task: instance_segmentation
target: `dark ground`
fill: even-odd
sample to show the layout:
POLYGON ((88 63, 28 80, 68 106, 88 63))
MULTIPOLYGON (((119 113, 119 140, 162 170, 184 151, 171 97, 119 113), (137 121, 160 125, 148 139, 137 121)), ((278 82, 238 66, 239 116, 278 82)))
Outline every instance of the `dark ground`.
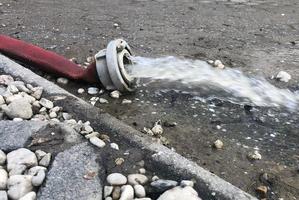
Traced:
MULTIPOLYGON (((274 83, 279 87, 297 89, 299 77, 299 3, 295 0, 272 0, 264 1, 260 0, 201 1, 181 0, 173 1, 161 0, 151 1, 139 0, 123 1, 119 0, 109 1, 86 0, 86 1, 71 0, 10 1, 4 0, 0 10, 0 32, 31 42, 69 57, 77 57, 82 62, 90 55, 105 47, 110 40, 121 37, 127 40, 132 47, 136 55, 149 56, 176 55, 205 60, 212 59, 220 59, 228 66, 241 69, 247 73, 263 75, 268 78, 283 69, 292 75, 292 79, 288 84, 274 83), (118 23, 121 28, 115 29, 113 23, 118 23)), ((296 112, 290 113, 282 109, 257 108, 247 113, 242 106, 216 100, 205 103, 194 100, 192 95, 168 91, 159 91, 159 84, 153 84, 146 88, 140 88, 136 94, 124 97, 135 101, 130 105, 120 105, 121 100, 110 100, 110 104, 101 107, 108 112, 129 124, 135 124, 137 130, 142 130, 144 126, 149 127, 157 120, 178 122, 178 126, 173 128, 165 128, 165 136, 169 141, 169 146, 174 147, 176 151, 242 189, 255 195, 255 187, 262 185, 270 186, 267 199, 299 199, 299 152, 298 147, 299 141, 298 120, 299 116, 296 112), (263 158, 259 161, 251 162, 245 156, 256 147, 259 148, 263 158), (210 147, 217 138, 224 142, 224 149, 219 152, 210 147), (259 177, 266 172, 269 176, 267 181, 259 177), (217 124, 222 129, 216 129, 217 124)), ((68 89, 75 92, 79 85, 70 83, 68 89)), ((82 98, 91 98, 83 95, 82 98)))

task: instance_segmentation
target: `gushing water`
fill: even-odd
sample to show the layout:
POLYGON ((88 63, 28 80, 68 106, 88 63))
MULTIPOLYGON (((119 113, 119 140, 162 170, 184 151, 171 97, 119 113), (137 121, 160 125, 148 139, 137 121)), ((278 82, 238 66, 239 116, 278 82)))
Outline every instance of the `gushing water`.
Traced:
POLYGON ((148 78, 154 80, 165 80, 173 82, 180 82, 189 86, 209 87, 223 90, 235 97, 234 102, 237 98, 238 103, 247 103, 259 106, 270 106, 277 107, 284 106, 292 110, 297 109, 297 105, 299 100, 299 95, 287 89, 279 89, 271 84, 263 78, 248 77, 238 70, 230 68, 223 69, 219 69, 212 67, 204 61, 199 60, 181 59, 174 57, 151 58, 139 57, 132 57, 134 63, 131 67, 131 74, 133 77, 144 78, 148 78))

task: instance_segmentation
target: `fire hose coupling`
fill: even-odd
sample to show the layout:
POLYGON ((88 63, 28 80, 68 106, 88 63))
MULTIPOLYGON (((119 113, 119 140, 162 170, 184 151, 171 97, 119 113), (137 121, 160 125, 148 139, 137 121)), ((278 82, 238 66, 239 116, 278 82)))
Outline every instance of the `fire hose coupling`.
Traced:
POLYGON ((3 35, 0 35, 0 53, 1 53, 26 65, 37 68, 43 71, 75 80, 84 81, 93 84, 100 84, 108 90, 118 90, 124 92, 134 92, 136 80, 129 75, 130 67, 133 64, 131 59, 132 53, 128 44, 123 39, 117 39, 110 42, 109 43, 106 49, 99 51, 95 56, 96 61, 92 63, 85 69, 65 58, 53 52, 41 48, 32 44, 3 35))
POLYGON ((114 90, 116 89, 122 91, 130 92, 134 91, 135 87, 136 79, 130 76, 129 73, 130 68, 129 67, 133 64, 131 58, 132 55, 130 47, 127 42, 121 39, 117 39, 112 41, 108 44, 107 48, 100 51, 95 55, 96 65, 96 70, 100 81, 104 87, 108 90, 114 90))

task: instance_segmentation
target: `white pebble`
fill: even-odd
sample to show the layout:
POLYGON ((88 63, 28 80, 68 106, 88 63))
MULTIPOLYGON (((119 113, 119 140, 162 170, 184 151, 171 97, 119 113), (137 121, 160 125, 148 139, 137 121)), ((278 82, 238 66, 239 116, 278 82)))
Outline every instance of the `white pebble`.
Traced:
POLYGON ((99 91, 99 89, 95 87, 89 87, 88 90, 88 94, 93 95, 97 94, 99 91))
POLYGON ((248 156, 251 160, 261 160, 262 159, 262 155, 257 151, 256 151, 249 153, 248 156))
POLYGON ((113 186, 104 186, 104 198, 105 198, 111 195, 113 190, 113 186))
POLYGON ((118 144, 114 143, 112 143, 111 142, 110 147, 114 149, 119 150, 119 148, 118 144))
POLYGON ((82 88, 79 88, 77 92, 78 94, 82 94, 86 91, 82 88))
POLYGON ((110 185, 114 186, 117 185, 115 186, 119 185, 123 185, 127 183, 127 178, 123 175, 119 173, 113 173, 107 176, 107 181, 110 185))
POLYGON ((59 77, 61 78, 57 78, 57 83, 60 84, 64 85, 68 84, 68 79, 63 77, 59 77))
POLYGON ((291 79, 291 75, 284 71, 280 71, 276 76, 277 79, 283 82, 287 82, 291 79))
POLYGON ((42 185, 43 182, 46 176, 45 170, 39 170, 37 174, 36 175, 32 177, 32 185, 37 187, 41 185, 42 185))
POLYGON ((146 172, 145 168, 140 168, 139 171, 140 174, 145 174, 146 172))
POLYGON ((134 185, 134 189, 136 197, 137 197, 141 198, 146 196, 145 188, 141 185, 134 185))
POLYGON ((42 106, 48 109, 52 109, 54 106, 53 102, 47 99, 43 98, 41 98, 39 102, 42 106))
POLYGON ((36 200, 36 193, 34 192, 30 192, 28 193, 19 199, 20 200, 36 200))
POLYGON ((48 167, 50 163, 51 159, 51 153, 48 153, 44 156, 43 157, 39 162, 39 165, 44 167, 48 167))
POLYGON ((128 183, 131 185, 139 185, 137 184, 144 185, 146 182, 147 184, 148 179, 145 175, 141 174, 132 174, 128 175, 128 183))
POLYGON ((131 104, 132 102, 132 100, 124 99, 123 98, 122 104, 131 104))
POLYGON ((101 104, 105 104, 109 103, 108 100, 104 99, 105 98, 100 98, 99 101, 101 104))
POLYGON ((91 137, 89 140, 92 144, 100 148, 102 148, 106 145, 105 142, 97 137, 91 137))
POLYGON ((224 144, 223 143, 222 141, 218 139, 218 141, 217 139, 214 143, 214 147, 217 149, 222 149, 224 144))
POLYGON ((185 187, 188 186, 193 187, 194 186, 194 182, 189 180, 182 180, 180 184, 181 187, 185 187))
POLYGON ((110 96, 113 98, 118 99, 120 97, 121 93, 118 91, 116 90, 112 92, 111 91, 110 96))
POLYGON ((119 200, 132 200, 134 197, 134 190, 132 186, 130 185, 125 185, 121 187, 121 196, 119 200))
POLYGON ((0 169, 0 190, 5 190, 7 186, 8 176, 8 174, 6 170, 4 169, 0 169))

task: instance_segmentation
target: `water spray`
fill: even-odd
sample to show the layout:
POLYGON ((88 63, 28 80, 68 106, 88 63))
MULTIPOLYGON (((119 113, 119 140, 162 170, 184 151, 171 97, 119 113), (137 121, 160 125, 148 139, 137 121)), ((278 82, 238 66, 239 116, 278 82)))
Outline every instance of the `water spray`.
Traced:
POLYGON ((94 84, 100 84, 108 90, 118 90, 124 92, 132 92, 135 88, 135 78, 131 77, 128 72, 132 62, 131 58, 132 52, 127 42, 121 39, 117 39, 109 42, 107 48, 100 51, 94 56, 95 61, 92 63, 85 69, 65 58, 53 52, 41 48, 32 44, 3 35, 0 35, 0 53, 1 53, 24 64, 40 69, 40 70, 75 80, 80 80, 94 84))

